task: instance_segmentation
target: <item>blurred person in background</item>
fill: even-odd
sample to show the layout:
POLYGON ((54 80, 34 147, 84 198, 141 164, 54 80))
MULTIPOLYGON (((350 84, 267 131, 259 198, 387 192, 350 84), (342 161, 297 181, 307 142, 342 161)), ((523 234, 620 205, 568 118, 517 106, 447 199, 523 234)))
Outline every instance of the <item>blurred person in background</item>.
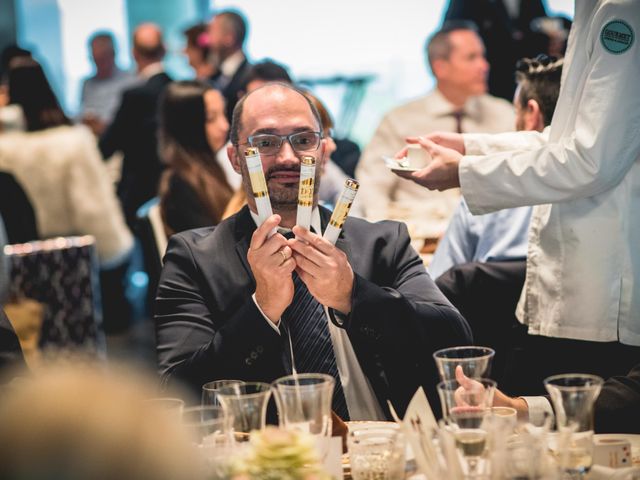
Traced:
POLYGON ((164 45, 162 32, 157 25, 150 23, 143 23, 136 28, 133 35, 133 55, 137 65, 138 75, 142 84, 127 90, 123 93, 120 105, 113 121, 108 127, 100 139, 99 146, 104 158, 110 158, 117 150, 124 154, 117 191, 127 223, 132 229, 136 224, 136 210, 147 201, 157 195, 159 181, 163 166, 158 158, 157 125, 157 111, 158 99, 171 80, 164 70, 162 63, 166 51, 164 45))
POLYGON ((9 101, 21 107, 25 115, 26 131, 0 134, 0 170, 11 174, 25 191, 34 208, 38 233, 41 238, 74 235, 91 235, 95 237, 100 268, 105 328, 124 320, 128 311, 128 305, 124 297, 123 280, 133 245, 133 238, 125 222, 92 133, 83 125, 73 126, 63 111, 40 65, 31 59, 21 59, 13 61, 9 74, 9 101))
POLYGON ((107 31, 99 31, 92 35, 89 42, 90 57, 95 67, 95 74, 84 80, 82 87, 80 113, 82 122, 89 126, 96 136, 100 136, 106 127, 112 120, 119 105, 121 97, 123 91, 132 86, 138 81, 134 74, 120 69, 116 64, 116 54, 115 41, 112 33, 107 31))
POLYGON ((199 80, 205 80, 213 75, 215 68, 209 59, 210 49, 209 47, 208 28, 206 24, 201 23, 190 26, 182 32, 186 38, 186 43, 183 52, 187 57, 189 64, 195 72, 195 78, 199 80))
POLYGON ((233 192, 222 169, 216 159, 216 153, 225 146, 229 128, 224 111, 224 100, 220 92, 202 83, 195 81, 183 81, 170 84, 161 98, 159 109, 159 137, 161 158, 167 167, 162 177, 160 187, 160 210, 167 235, 171 235, 185 230, 218 224, 233 192))
POLYGON ((82 358, 74 358, 64 362, 58 361, 34 372, 29 377, 5 390, 0 400, 0 443, 5 447, 0 450, 0 478, 7 480, 37 479, 44 480, 68 480, 81 479, 104 480, 124 479, 131 480, 193 480, 204 478, 197 450, 192 447, 189 436, 176 417, 159 410, 149 399, 155 395, 154 382, 143 376, 121 368, 106 369, 88 363, 82 358))
POLYGON ((28 58, 32 58, 31 52, 16 45, 12 44, 4 48, 0 56, 0 133, 15 130, 21 131, 25 129, 24 116, 19 106, 14 104, 9 105, 8 84, 8 77, 10 64, 14 59, 23 57, 28 58))
MULTIPOLYGON (((395 108, 385 115, 364 152, 356 170, 356 178, 362 183, 358 197, 361 204, 365 218, 374 221, 389 218, 408 221, 420 235, 434 241, 443 234, 458 203, 459 193, 455 191, 445 193, 430 192, 398 177, 387 168, 382 160, 382 156, 392 156, 406 144, 405 139, 419 132, 438 130, 474 132, 497 132, 513 130, 514 120, 513 108, 507 101, 487 95, 487 76, 489 67, 484 55, 484 46, 473 25, 465 22, 453 22, 446 24, 429 39, 426 46, 427 60, 436 81, 436 87, 426 95, 395 108)), ((425 165, 416 163, 411 166, 419 168, 425 165)))
POLYGON ((229 122, 234 108, 239 98, 238 93, 242 85, 243 78, 250 66, 243 48, 247 32, 247 24, 243 15, 235 10, 224 10, 215 14, 208 26, 208 32, 210 51, 210 58, 215 70, 210 79, 213 87, 221 91, 226 101, 226 115, 229 122))
POLYGON ((473 22, 478 27, 478 32, 486 47, 486 56, 491 68, 488 79, 489 93, 511 101, 516 86, 512 76, 518 59, 525 57, 534 57, 541 53, 546 53, 548 48, 548 37, 532 28, 532 22, 537 19, 546 17, 545 0, 450 0, 444 16, 444 22, 465 20, 473 22))

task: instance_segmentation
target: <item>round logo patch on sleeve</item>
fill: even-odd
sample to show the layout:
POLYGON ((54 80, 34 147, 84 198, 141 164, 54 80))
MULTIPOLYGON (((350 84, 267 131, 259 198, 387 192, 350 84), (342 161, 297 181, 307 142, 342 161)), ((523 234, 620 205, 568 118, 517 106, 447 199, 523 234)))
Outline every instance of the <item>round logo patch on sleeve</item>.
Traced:
POLYGON ((614 20, 607 23, 603 28, 600 35, 601 42, 604 48, 609 52, 615 54, 621 54, 627 51, 633 43, 634 39, 634 32, 629 24, 621 20, 614 20))

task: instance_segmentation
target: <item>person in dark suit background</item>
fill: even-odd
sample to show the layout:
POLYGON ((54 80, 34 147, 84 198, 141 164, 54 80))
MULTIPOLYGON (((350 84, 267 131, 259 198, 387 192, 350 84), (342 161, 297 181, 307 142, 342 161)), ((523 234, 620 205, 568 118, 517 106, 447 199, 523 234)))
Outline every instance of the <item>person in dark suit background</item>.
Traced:
POLYGON ((226 113, 228 121, 231 122, 232 112, 239 99, 239 93, 244 86, 244 78, 251 66, 243 49, 247 31, 247 25, 244 16, 236 10, 224 10, 217 13, 211 20, 208 28, 210 52, 210 60, 213 64, 215 71, 210 80, 213 87, 221 91, 226 101, 226 113))
POLYGON ((337 379, 333 408, 343 418, 367 420, 389 418, 387 398, 402 415, 417 388, 422 385, 438 406, 434 389, 438 376, 431 354, 436 349, 471 342, 468 324, 437 289, 411 245, 405 224, 387 221, 375 224, 349 217, 335 246, 318 236, 328 223, 330 212, 317 206, 317 186, 311 224, 316 233, 295 225, 301 154, 315 155, 319 162, 326 152, 318 113, 300 91, 286 84, 269 84, 244 96, 234 110, 228 153, 235 170, 242 174, 249 205, 215 227, 193 230, 174 235, 169 243, 156 298, 155 318, 159 369, 165 385, 180 381, 198 391, 208 381, 227 378, 270 382, 292 370, 329 373, 337 379), (247 145, 259 146, 274 215, 256 228, 258 219, 243 151, 247 145), (277 226, 280 233, 268 235, 277 226), (284 237, 292 232, 298 239, 284 237), (338 410, 340 397, 344 411, 338 410))
POLYGON ((486 57, 491 67, 488 80, 489 91, 492 95, 501 97, 511 101, 516 87, 514 76, 516 61, 523 57, 534 57, 541 53, 546 53, 548 40, 546 36, 532 31, 531 24, 532 19, 546 16, 545 4, 543 0, 451 0, 444 16, 444 22, 455 20, 467 20, 475 22, 486 49, 486 57))
POLYGON ((160 95, 171 81, 170 77, 165 73, 161 62, 165 54, 162 33, 157 25, 149 23, 139 25, 135 30, 133 37, 133 55, 137 65, 138 74, 145 83, 125 91, 115 117, 101 138, 99 144, 103 157, 107 158, 120 150, 124 155, 121 176, 117 190, 129 226, 134 227, 136 211, 143 203, 157 195, 159 179, 163 168, 157 154, 157 108, 160 95))

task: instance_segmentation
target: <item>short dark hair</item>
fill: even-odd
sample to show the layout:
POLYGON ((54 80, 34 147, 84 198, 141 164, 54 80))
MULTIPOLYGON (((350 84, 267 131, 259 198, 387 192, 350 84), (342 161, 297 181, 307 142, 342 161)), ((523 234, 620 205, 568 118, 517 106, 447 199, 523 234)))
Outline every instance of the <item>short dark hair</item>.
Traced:
POLYGON ((247 71, 242 80, 242 90, 246 90, 247 85, 253 81, 260 80, 267 82, 274 82, 293 83, 292 79, 285 67, 269 59, 262 60, 264 61, 253 64, 247 71))
POLYGON ((199 50, 204 60, 209 56, 209 44, 207 38, 207 25, 203 23, 199 23, 186 28, 183 32, 187 40, 187 44, 188 46, 199 50))
POLYGON ((265 88, 276 86, 295 92, 302 96, 309 106, 319 128, 322 129, 323 124, 317 109, 305 94, 304 91, 291 84, 280 82, 274 82, 257 89, 243 96, 238 102, 233 110, 230 131, 230 141, 235 146, 239 146, 239 132, 241 128, 241 121, 243 110, 243 106, 247 98, 265 88))
POLYGON ((90 36, 89 41, 89 47, 91 48, 94 42, 99 41, 104 41, 108 42, 111 46, 115 54, 115 39, 112 32, 104 30, 95 32, 90 36))
POLYGON ((240 11, 233 9, 226 9, 228 10, 223 10, 215 14, 216 17, 222 18, 225 24, 233 33, 235 40, 235 44, 240 47, 243 45, 246 38, 247 30, 247 23, 245 17, 240 11))
POLYGON ((449 37, 452 32, 460 30, 467 30, 478 34, 478 28, 474 22, 466 20, 451 20, 444 23, 441 28, 437 31, 428 39, 426 44, 427 62, 432 69, 433 60, 442 59, 448 59, 452 50, 452 46, 449 37))
POLYGON ((520 88, 517 100, 522 107, 526 107, 528 101, 532 99, 538 103, 542 114, 545 126, 549 125, 553 116, 559 93, 563 63, 563 59, 558 60, 554 57, 550 57, 542 54, 532 59, 528 58, 524 58, 518 61, 516 65, 516 81, 520 88))

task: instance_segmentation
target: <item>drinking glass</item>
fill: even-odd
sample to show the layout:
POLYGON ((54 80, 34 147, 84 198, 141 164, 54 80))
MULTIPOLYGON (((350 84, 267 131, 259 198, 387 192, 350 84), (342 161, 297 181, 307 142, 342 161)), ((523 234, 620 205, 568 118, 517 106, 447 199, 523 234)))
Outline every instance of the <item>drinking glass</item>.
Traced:
POLYGON ((219 406, 220 404, 217 394, 218 390, 222 387, 230 385, 235 385, 245 383, 240 380, 217 380, 206 383, 202 386, 202 406, 212 405, 213 406, 219 406))
POLYGON ((584 478, 585 473, 589 471, 592 464, 593 450, 593 405, 602 387, 603 379, 595 375, 581 374, 564 374, 549 377, 544 380, 544 384, 549 394, 555 410, 557 430, 556 441, 552 448, 557 456, 559 464, 569 478, 584 478))
POLYGON ((332 432, 331 405, 335 382, 334 377, 324 374, 307 373, 290 375, 280 378, 273 382, 276 403, 279 416, 279 423, 282 428, 303 431, 315 436, 320 456, 324 459, 327 453, 332 432))
POLYGON ((404 438, 397 423, 386 426, 380 425, 373 428, 361 429, 350 432, 348 438, 348 447, 352 480, 393 480, 405 477, 405 443, 404 438))
POLYGON ((465 375, 470 378, 481 378, 486 377, 490 374, 492 360, 496 352, 492 348, 477 346, 463 346, 457 347, 447 348, 436 351, 433 355, 442 381, 455 380, 455 370, 458 365, 461 366, 465 375))
POLYGON ((479 463, 484 454, 488 436, 487 427, 485 423, 485 418, 490 411, 497 382, 489 379, 474 379, 470 388, 466 389, 455 380, 449 380, 439 383, 437 387, 441 402, 444 417, 454 437, 457 448, 466 461, 467 477, 473 477, 480 473, 479 463))
POLYGON ((240 442, 248 441, 250 432, 254 430, 260 430, 264 428, 266 421, 266 411, 271 392, 271 387, 269 384, 260 382, 249 382, 241 384, 234 384, 225 386, 218 389, 217 396, 225 412, 229 415, 233 417, 233 430, 235 439, 240 442))

